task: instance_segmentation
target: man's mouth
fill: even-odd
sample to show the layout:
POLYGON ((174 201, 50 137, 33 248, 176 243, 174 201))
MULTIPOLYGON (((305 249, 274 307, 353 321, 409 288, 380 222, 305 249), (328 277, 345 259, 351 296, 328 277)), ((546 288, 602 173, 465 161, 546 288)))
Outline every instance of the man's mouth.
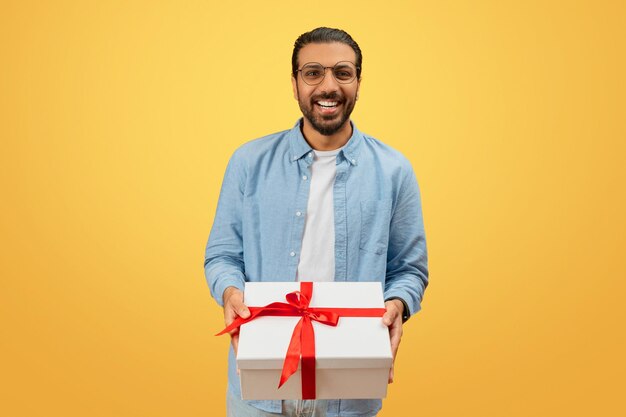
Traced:
POLYGON ((331 108, 336 107, 339 103, 336 101, 317 101, 317 103, 320 107, 327 108, 331 108))
POLYGON ((321 113, 324 114, 332 114, 336 112, 340 104, 340 102, 339 101, 327 100, 319 100, 314 103, 319 107, 321 113))

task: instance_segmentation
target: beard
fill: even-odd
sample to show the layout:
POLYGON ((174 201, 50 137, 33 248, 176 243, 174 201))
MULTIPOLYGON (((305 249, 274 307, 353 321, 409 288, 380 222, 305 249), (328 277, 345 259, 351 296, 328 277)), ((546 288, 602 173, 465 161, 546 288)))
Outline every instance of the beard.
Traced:
POLYGON ((355 105, 355 101, 337 93, 322 94, 312 97, 308 103, 301 99, 298 93, 298 100, 299 106, 303 115, 309 122, 316 131, 325 136, 331 136, 339 131, 349 119, 355 105), (323 115, 315 114, 315 110, 316 102, 322 100, 334 100, 338 102, 338 106, 343 106, 342 111, 335 115, 323 115))

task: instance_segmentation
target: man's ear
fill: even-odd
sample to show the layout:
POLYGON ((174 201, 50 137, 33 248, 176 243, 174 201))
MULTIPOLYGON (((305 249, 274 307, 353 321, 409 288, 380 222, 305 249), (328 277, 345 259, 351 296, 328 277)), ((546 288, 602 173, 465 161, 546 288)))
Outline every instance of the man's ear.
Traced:
POLYGON ((293 91, 294 98, 298 101, 298 93, 297 80, 292 74, 291 78, 293 91))
POLYGON ((362 78, 358 80, 357 89, 355 99, 355 101, 359 99, 359 94, 361 82, 362 78))

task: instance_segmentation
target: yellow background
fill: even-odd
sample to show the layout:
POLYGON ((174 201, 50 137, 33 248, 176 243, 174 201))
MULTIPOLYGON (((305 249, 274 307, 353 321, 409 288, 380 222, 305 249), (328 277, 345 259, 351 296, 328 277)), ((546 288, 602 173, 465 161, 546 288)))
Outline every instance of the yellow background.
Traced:
POLYGON ((330 2, 276 1, 0 1, 0 163, 2 199, 0 221, 0 416, 215 416, 224 414, 227 339, 212 336, 222 326, 221 311, 210 297, 203 275, 203 256, 225 166, 234 148, 251 139, 291 127, 300 114, 289 83, 291 47, 298 34, 321 25, 345 28, 359 42, 364 54, 363 86, 353 117, 359 128, 402 151, 413 162, 422 190, 432 278, 421 313, 406 325, 396 370, 381 416, 626 416, 623 397, 625 386, 625 222, 626 6, 621 1, 348 1, 330 2))

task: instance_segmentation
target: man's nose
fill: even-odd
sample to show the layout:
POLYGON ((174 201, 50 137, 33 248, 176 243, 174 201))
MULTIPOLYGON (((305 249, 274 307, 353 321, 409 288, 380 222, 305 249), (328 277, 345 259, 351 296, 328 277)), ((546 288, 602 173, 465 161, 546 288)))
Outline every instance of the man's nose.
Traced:
POLYGON ((319 87, 323 92, 337 91, 339 88, 337 81, 334 76, 333 68, 324 68, 325 75, 322 81, 319 85, 319 87))

